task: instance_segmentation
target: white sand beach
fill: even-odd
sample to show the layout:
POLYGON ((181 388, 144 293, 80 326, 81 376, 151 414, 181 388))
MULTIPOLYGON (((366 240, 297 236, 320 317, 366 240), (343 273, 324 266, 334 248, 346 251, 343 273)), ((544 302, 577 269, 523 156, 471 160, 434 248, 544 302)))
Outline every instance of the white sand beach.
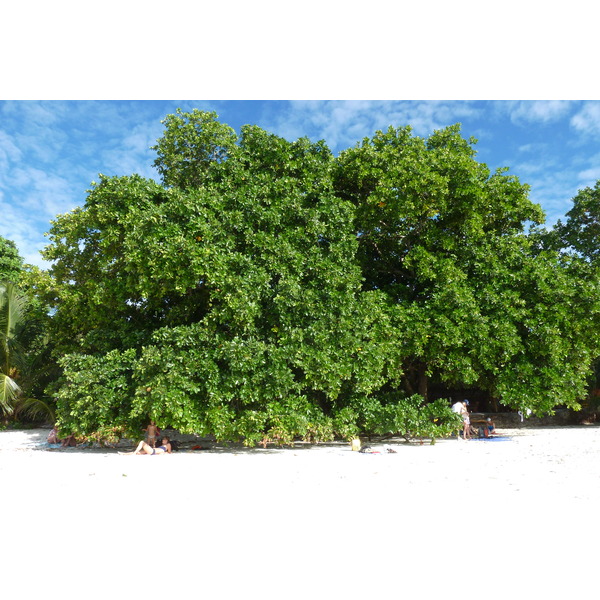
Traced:
POLYGON ((190 597, 315 599, 376 598, 459 598, 481 594, 487 598, 582 597, 595 593, 596 547, 600 493, 600 427, 594 426, 506 429, 499 432, 511 439, 503 441, 443 440, 433 445, 387 442, 397 452, 388 454, 382 444, 370 444, 379 454, 352 453, 349 444, 297 445, 292 448, 249 449, 217 446, 201 451, 186 450, 166 456, 122 456, 113 449, 46 449, 47 430, 0 431, 0 483, 2 490, 3 541, 0 556, 4 585, 14 585, 19 599, 190 597))

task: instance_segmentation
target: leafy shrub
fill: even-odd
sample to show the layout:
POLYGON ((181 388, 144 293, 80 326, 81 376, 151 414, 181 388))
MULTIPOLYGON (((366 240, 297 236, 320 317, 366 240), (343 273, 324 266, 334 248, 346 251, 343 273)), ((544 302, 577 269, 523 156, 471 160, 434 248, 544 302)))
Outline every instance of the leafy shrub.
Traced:
POLYGON ((443 399, 428 403, 420 395, 402 396, 398 391, 378 397, 363 398, 351 408, 345 408, 340 411, 334 420, 338 427, 337 433, 347 439, 354 437, 358 433, 365 435, 390 436, 395 435, 410 439, 416 438, 420 439, 427 438, 433 442, 454 432, 459 427, 461 422, 459 417, 451 411, 448 401, 443 399))

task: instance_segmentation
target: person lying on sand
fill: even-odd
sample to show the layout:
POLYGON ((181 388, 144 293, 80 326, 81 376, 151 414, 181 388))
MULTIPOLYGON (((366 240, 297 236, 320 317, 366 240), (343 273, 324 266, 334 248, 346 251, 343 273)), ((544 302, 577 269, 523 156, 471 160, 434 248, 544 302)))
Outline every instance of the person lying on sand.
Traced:
POLYGON ((170 453, 172 452, 172 449, 170 441, 168 437, 162 437, 162 445, 154 448, 148 444, 144 441, 140 441, 136 449, 132 452, 125 452, 120 454, 137 455, 156 455, 170 453))

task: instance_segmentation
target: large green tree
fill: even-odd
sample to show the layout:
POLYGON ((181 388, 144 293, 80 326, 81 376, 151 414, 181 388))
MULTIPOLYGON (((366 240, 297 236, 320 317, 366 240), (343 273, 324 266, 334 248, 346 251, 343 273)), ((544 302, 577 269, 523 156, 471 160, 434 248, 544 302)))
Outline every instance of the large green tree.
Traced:
POLYGON ((421 139, 408 128, 389 129, 334 157, 324 143, 301 139, 291 142, 253 126, 242 127, 239 137, 212 112, 180 112, 165 119, 165 133, 155 146, 160 183, 137 176, 100 178, 89 192, 85 205, 54 220, 45 256, 54 266, 35 283, 52 310, 52 335, 64 374, 55 389, 62 428, 73 433, 103 436, 137 431, 148 419, 189 432, 216 434, 219 439, 243 439, 248 443, 328 438, 366 432, 437 436, 454 427, 445 400, 426 403, 429 385, 482 388, 509 406, 547 412, 559 403, 576 407, 596 343, 584 326, 585 314, 597 314, 595 280, 578 278, 579 263, 542 243, 540 233, 525 231, 525 223, 542 223, 542 210, 528 200, 528 188, 504 170, 493 172, 475 160, 474 140, 464 140, 457 125, 421 139))
POLYGON ((289 441, 294 434, 317 440, 356 429, 358 415, 347 407, 382 385, 388 376, 384 370, 396 346, 378 294, 360 294, 362 273, 355 259, 357 242, 353 229, 353 206, 335 196, 331 177, 334 159, 324 144, 301 139, 292 143, 252 126, 244 127, 238 142, 215 154, 205 148, 224 147, 223 128, 216 124, 213 115, 197 111, 179 117, 158 144, 161 171, 166 187, 138 177, 102 178, 90 192, 85 206, 58 218, 51 229, 46 258, 54 261, 47 291, 55 300, 54 331, 63 352, 64 383, 57 392, 63 425, 82 433, 109 433, 112 427, 138 428, 147 417, 186 431, 214 433, 223 438, 244 438, 249 444, 264 440, 289 441), (180 156, 181 145, 190 155, 203 157, 190 176, 188 155, 180 156), (189 120, 193 127, 182 127, 181 118, 189 120), (206 141, 206 136, 217 137, 214 145, 206 141), (190 139, 173 141, 180 134, 190 139))
POLYGON ((458 125, 433 133, 427 140, 413 136, 410 128, 389 129, 342 153, 336 167, 336 193, 356 206, 356 227, 365 289, 383 291, 394 310, 390 317, 403 315, 398 327, 409 324, 402 367, 405 386, 427 397, 429 381, 459 388, 471 386, 488 390, 489 394, 516 408, 528 407, 542 413, 561 403, 575 407, 583 389, 593 343, 581 323, 595 291, 581 281, 555 251, 539 249, 538 236, 525 234, 525 223, 542 223, 542 210, 528 199, 528 187, 502 169, 493 173, 475 159, 474 140, 463 139, 458 125))
MULTIPOLYGON (((551 231, 543 233, 540 237, 540 246, 562 252, 564 262, 568 264, 582 286, 593 291, 588 294, 582 293, 573 300, 576 306, 580 306, 584 309, 580 312, 580 326, 586 334, 596 338, 600 327, 596 305, 597 299, 600 295, 597 290, 600 279, 600 180, 594 186, 581 189, 572 200, 572 207, 566 214, 566 220, 558 222, 551 231)), ((593 405, 598 404, 597 390, 600 386, 600 349, 596 347, 594 364, 589 376, 593 405)))

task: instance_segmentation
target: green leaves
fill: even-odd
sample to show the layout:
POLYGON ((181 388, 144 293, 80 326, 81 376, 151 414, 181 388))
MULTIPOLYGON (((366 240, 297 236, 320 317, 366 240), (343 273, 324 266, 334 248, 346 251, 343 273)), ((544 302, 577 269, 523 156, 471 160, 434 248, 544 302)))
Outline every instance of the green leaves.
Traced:
POLYGON ((574 326, 564 318, 565 299, 574 299, 582 283, 566 269, 557 254, 539 252, 539 238, 524 234, 525 222, 539 223, 544 218, 539 207, 527 200, 528 187, 501 169, 491 175, 486 165, 475 162, 474 140, 461 139, 459 125, 436 132, 426 140, 412 136, 409 128, 390 129, 341 154, 335 170, 335 192, 355 203, 358 256, 364 276, 364 289, 382 292, 411 325, 401 336, 405 351, 401 360, 406 390, 424 386, 423 371, 437 386, 480 387, 516 408, 532 402, 547 412, 558 402, 577 407, 576 398, 582 395, 583 373, 590 366, 576 368, 591 342, 579 334, 565 335, 574 326), (535 365, 541 364, 546 368, 543 377, 535 365), (565 367, 569 374, 562 380, 560 374, 565 367), (515 370, 524 375, 515 378, 515 370))
POLYGON ((164 185, 137 176, 101 178, 90 191, 85 206, 55 219, 45 257, 55 262, 48 276, 36 279, 37 288, 53 309, 52 330, 65 374, 58 387, 60 421, 65 429, 87 436, 139 430, 147 419, 191 433, 215 434, 219 439, 243 439, 247 444, 288 443, 297 437, 315 441, 367 432, 437 438, 456 427, 446 401, 427 402, 428 381, 444 396, 454 388, 478 387, 509 405, 549 412, 558 402, 576 407, 597 343, 581 323, 598 316, 597 281, 579 262, 561 256, 536 232, 525 234, 525 222, 540 223, 544 215, 527 197, 528 188, 503 170, 492 173, 475 159, 474 141, 461 138, 459 125, 436 132, 426 140, 413 136, 410 128, 389 129, 334 157, 324 143, 301 138, 293 143, 254 126, 245 126, 238 136, 212 113, 178 111, 165 119, 166 133, 157 143, 157 166, 164 185))
MULTIPOLYGON (((361 273, 353 258, 356 250, 352 205, 335 197, 331 179, 333 157, 322 143, 314 144, 304 139, 291 143, 253 127, 244 127, 238 146, 228 146, 226 156, 210 149, 225 147, 226 130, 209 115, 181 115, 167 119, 168 129, 158 148, 165 182, 175 186, 167 190, 140 177, 104 178, 93 188, 83 209, 59 218, 53 226, 47 257, 56 260, 53 272, 58 299, 54 324, 70 357, 64 363, 68 391, 61 387, 61 416, 82 434, 113 421, 136 423, 150 414, 158 424, 175 426, 183 431, 220 431, 223 435, 243 437, 255 443, 258 435, 283 441, 295 435, 314 437, 333 435, 331 427, 319 420, 341 393, 342 387, 360 379, 347 348, 367 345, 368 332, 362 326, 359 299, 361 273), (116 395, 133 394, 133 402, 124 399, 116 413, 84 409, 95 395, 108 398, 108 390, 118 384, 116 395), (75 385, 80 369, 93 375, 94 394, 85 393, 85 386, 75 385), (130 357, 129 366, 106 371, 106 384, 99 375, 119 358, 130 357), (200 162, 193 169, 187 150, 195 152, 200 162), (89 418, 77 417, 83 411, 89 418)), ((381 366, 368 377, 377 379, 381 366)))
POLYGON ((409 440, 413 438, 429 438, 433 444, 436 439, 452 434, 460 427, 461 421, 450 409, 448 401, 441 399, 428 403, 419 395, 413 395, 409 397, 396 393, 380 394, 378 398, 369 397, 361 398, 356 398, 351 409, 347 408, 340 411, 334 421, 339 429, 339 433, 344 433, 347 439, 360 434, 387 436, 400 436, 409 440))
POLYGON ((551 236, 553 245, 573 251, 596 264, 600 255, 600 179, 593 188, 587 187, 579 191, 573 200, 573 206, 567 214, 567 221, 563 224, 560 220, 551 236))
POLYGON ((13 284, 6 281, 0 281, 0 409, 7 414, 11 414, 22 391, 16 380, 23 360, 23 350, 19 340, 24 326, 25 298, 13 284))
POLYGON ((165 134, 153 148, 157 153, 157 158, 154 163, 166 186, 175 186, 183 189, 201 187, 211 176, 213 171, 217 171, 221 162, 227 159, 237 140, 235 132, 228 126, 218 122, 216 113, 194 110, 190 113, 183 113, 179 108, 176 115, 168 115, 163 122, 166 128, 165 134))
POLYGON ((135 386, 131 376, 136 353, 133 348, 123 352, 115 350, 99 356, 76 354, 66 355, 60 361, 63 371, 62 385, 57 394, 57 409, 61 431, 100 438, 135 432, 136 436, 145 422, 130 409, 135 386))
POLYGON ((15 243, 11 240, 6 239, 0 236, 0 281, 8 281, 16 283, 20 277, 23 266, 23 260, 19 254, 15 243))

